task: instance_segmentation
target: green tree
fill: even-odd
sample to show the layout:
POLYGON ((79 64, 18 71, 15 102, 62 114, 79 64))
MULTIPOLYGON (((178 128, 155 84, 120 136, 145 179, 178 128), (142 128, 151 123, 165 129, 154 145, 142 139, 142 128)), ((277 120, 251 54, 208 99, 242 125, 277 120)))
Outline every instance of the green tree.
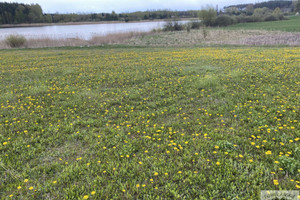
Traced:
POLYGON ((25 6, 20 4, 20 6, 19 4, 15 12, 15 23, 24 23, 26 20, 26 16, 25 12, 26 10, 25 6))
POLYGON ((278 7, 273 11, 272 15, 278 20, 284 19, 283 18, 283 14, 280 8, 278 7))
POLYGON ((300 0, 298 0, 298 3, 296 5, 296 12, 300 12, 300 0))
POLYGON ((29 7, 29 12, 28 16, 31 23, 35 23, 42 22, 43 16, 42 7, 41 9, 40 5, 36 4, 31 4, 29 7))
POLYGON ((262 8, 257 8, 254 10, 254 14, 252 15, 259 17, 263 17, 269 14, 271 14, 271 10, 266 7, 262 8))
POLYGON ((254 11, 254 8, 253 4, 249 4, 249 6, 248 4, 245 11, 246 13, 246 15, 251 16, 249 15, 253 15, 254 11))
POLYGON ((214 25, 217 15, 217 11, 213 8, 211 7, 200 11, 199 16, 199 17, 202 21, 204 25, 209 26, 210 26, 214 25))

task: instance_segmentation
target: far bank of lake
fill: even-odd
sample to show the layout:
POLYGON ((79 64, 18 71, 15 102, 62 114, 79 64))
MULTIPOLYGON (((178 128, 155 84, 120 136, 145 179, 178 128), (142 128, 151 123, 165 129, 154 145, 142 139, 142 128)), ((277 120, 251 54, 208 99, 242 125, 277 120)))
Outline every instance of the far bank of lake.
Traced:
MULTIPOLYGON (((0 27, 0 40, 4 39, 9 35, 15 34, 22 35, 27 39, 38 38, 64 39, 73 38, 77 38, 87 40, 91 39, 94 36, 101 36, 115 33, 132 32, 148 32, 154 29, 159 29, 163 27, 166 22, 162 20, 156 21, 129 22, 101 22, 97 23, 93 22, 82 22, 54 24, 29 24, 11 25, 7 25, 5 29, 4 26, 0 27)), ((184 21, 179 21, 182 23, 187 23, 188 19, 184 21)))

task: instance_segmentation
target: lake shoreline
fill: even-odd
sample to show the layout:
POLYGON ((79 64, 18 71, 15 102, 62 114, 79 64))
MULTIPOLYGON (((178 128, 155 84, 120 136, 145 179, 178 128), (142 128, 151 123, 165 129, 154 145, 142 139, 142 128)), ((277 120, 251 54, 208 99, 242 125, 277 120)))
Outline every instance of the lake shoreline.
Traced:
MULTIPOLYGON (((128 23, 135 23, 154 22, 159 22, 171 20, 172 19, 157 19, 155 20, 149 20, 131 21, 127 22, 123 21, 107 21, 89 22, 73 22, 55 23, 43 23, 25 24, 6 24, 0 25, 0 28, 13 28, 30 27, 37 27, 52 26, 56 26, 75 25, 84 25, 103 24, 109 24, 128 23)), ((182 18, 177 21, 194 20, 199 20, 196 18, 182 18)))

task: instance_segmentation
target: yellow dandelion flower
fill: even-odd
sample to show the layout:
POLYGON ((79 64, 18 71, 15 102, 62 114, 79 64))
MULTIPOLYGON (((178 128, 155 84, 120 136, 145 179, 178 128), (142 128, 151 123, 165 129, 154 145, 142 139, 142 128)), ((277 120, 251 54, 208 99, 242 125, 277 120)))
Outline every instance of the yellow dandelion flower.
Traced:
POLYGON ((278 185, 279 184, 278 180, 273 180, 274 185, 278 185))
POLYGON ((138 188, 141 186, 138 184, 135 186, 138 188))
POLYGON ((265 153, 267 155, 271 155, 272 153, 270 150, 265 153))
POLYGON ((216 162, 216 165, 220 165, 220 162, 216 162))
POLYGON ((96 193, 96 191, 92 191, 91 194, 91 195, 95 195, 96 193))
POLYGON ((29 190, 33 190, 33 187, 30 187, 29 190))
POLYGON ((20 186, 18 186, 17 189, 19 190, 23 187, 20 186))
POLYGON ((84 199, 88 199, 89 197, 90 196, 86 195, 82 198, 84 199))
POLYGON ((24 182, 26 183, 30 180, 27 179, 25 179, 24 182))

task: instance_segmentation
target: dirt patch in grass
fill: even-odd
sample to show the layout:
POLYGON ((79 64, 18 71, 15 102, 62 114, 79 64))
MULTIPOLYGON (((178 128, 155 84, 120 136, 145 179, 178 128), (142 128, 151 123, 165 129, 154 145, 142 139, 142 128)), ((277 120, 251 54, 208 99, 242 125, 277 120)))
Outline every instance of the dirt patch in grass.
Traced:
POLYGON ((204 30, 200 29, 201 30, 194 30, 188 33, 187 31, 176 32, 162 33, 158 33, 142 37, 133 38, 128 41, 128 44, 134 45, 151 46, 193 46, 226 45, 259 45, 257 46, 266 45, 277 45, 300 46, 300 33, 280 32, 265 31, 259 30, 232 30, 212 29, 208 29, 204 30))

